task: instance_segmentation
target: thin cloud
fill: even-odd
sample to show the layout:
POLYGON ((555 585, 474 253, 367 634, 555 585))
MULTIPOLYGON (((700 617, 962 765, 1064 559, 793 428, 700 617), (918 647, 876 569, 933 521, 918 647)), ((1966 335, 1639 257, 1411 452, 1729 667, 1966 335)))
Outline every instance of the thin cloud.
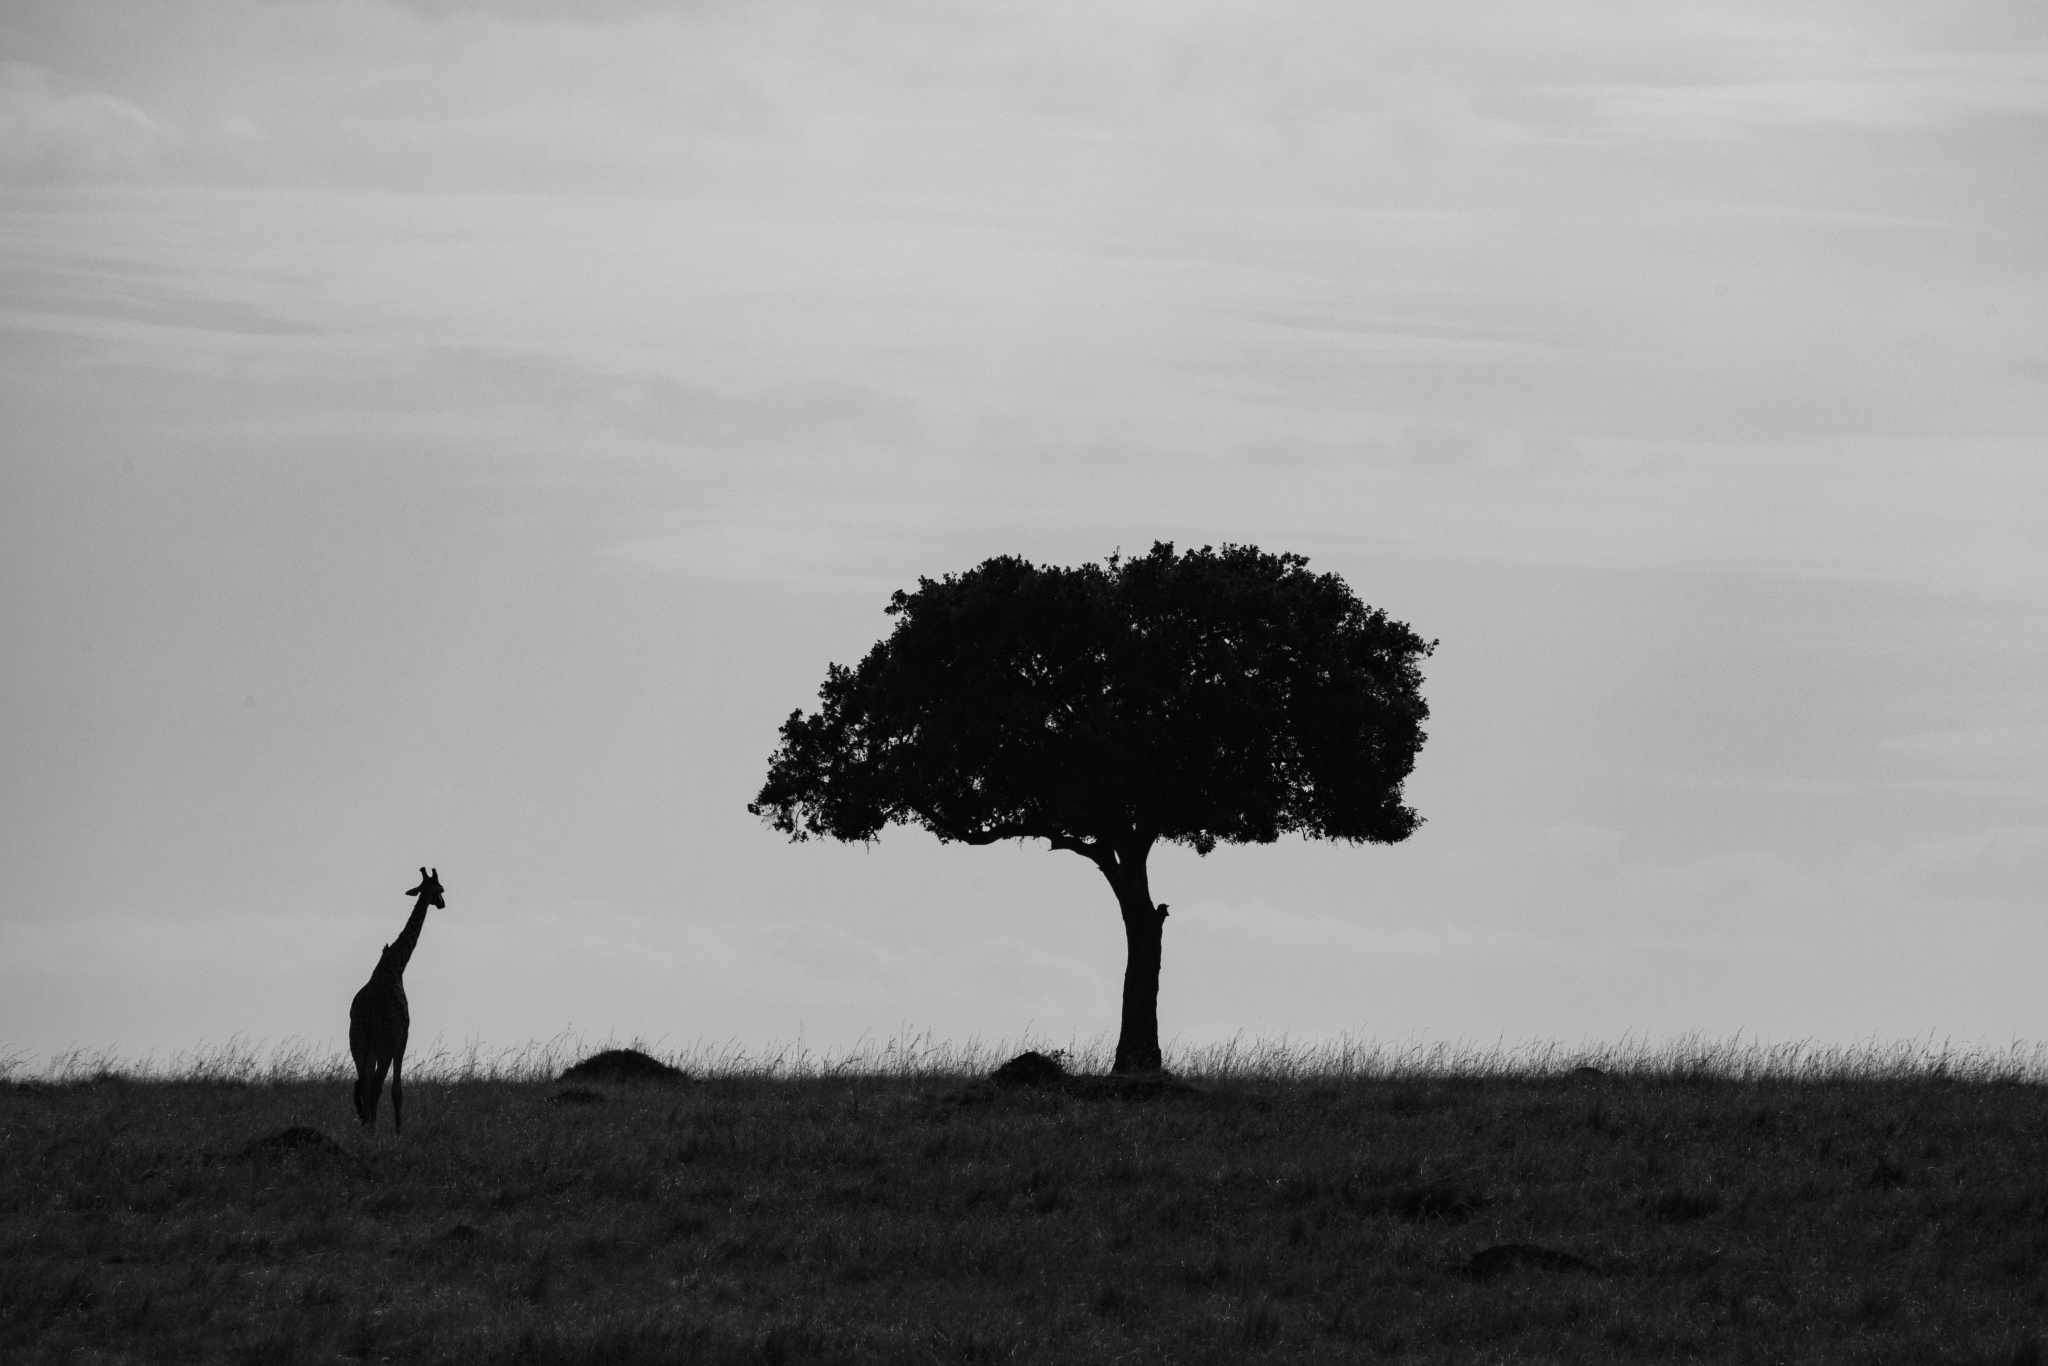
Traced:
POLYGON ((2037 765, 2048 759, 2048 725, 2014 725, 1973 727, 1890 737, 1882 746, 1889 753, 1934 760, 1953 766, 1994 770, 2037 765))
POLYGON ((107 320, 254 337, 309 336, 324 330, 258 305, 234 299, 192 295, 141 276, 143 272, 133 269, 112 271, 72 266, 9 268, 0 265, 0 310, 46 326, 66 320, 107 320))
POLYGON ((175 139, 172 129, 137 105, 106 92, 75 87, 57 74, 24 61, 0 61, 0 183, 69 182, 135 178, 152 170, 161 152, 175 139))
POLYGON ((1598 131, 1614 137, 1738 142, 1765 147, 1789 134, 1833 128, 1879 132, 1940 127, 1987 115, 2048 115, 2048 60, 2040 54, 1992 55, 1982 54, 1875 65, 1833 76, 1640 85, 1620 83, 1596 86, 1536 88, 1532 93, 1543 100, 1544 123, 1557 130, 1598 131))
POLYGON ((1913 843, 1877 868, 1879 882, 1943 898, 1978 897, 2020 905, 2038 905, 2048 881, 2048 826, 1998 825, 1972 835, 1913 843))

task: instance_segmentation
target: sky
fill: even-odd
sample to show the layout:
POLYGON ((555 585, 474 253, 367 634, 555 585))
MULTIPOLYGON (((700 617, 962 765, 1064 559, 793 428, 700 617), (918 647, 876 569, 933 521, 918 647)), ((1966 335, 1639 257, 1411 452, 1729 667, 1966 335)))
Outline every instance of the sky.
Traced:
POLYGON ((1295 551, 1440 646, 1425 670, 1433 721, 1407 796, 1428 823, 1400 846, 1278 845, 1155 852, 1150 882, 1168 904, 1161 1034, 1181 1046, 1226 1039, 1947 1041, 1995 1049, 2048 1036, 2048 167, 2048 13, 2032 3, 1053 3, 691 4, 325 0, 9 0, 0 30, 0 1056, 31 1067, 74 1047, 161 1058, 233 1039, 341 1044, 348 1001, 404 920, 422 863, 447 886, 408 972, 415 1049, 559 1038, 848 1048, 891 1038, 1088 1040, 1114 1030, 1124 951, 1113 898, 1091 864, 1036 844, 967 849, 899 828, 872 845, 789 844, 748 814, 780 722, 888 630, 888 594, 1001 553, 1068 565, 1169 541, 1295 551))

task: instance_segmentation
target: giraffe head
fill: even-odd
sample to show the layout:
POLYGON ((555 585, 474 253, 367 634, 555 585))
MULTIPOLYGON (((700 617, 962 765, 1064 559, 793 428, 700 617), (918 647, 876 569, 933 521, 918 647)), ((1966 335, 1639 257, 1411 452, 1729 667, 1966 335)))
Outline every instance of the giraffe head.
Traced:
POLYGON ((421 867, 421 880, 418 886, 408 890, 407 895, 417 897, 427 905, 436 908, 444 908, 441 885, 438 879, 438 869, 430 872, 426 867, 421 867))

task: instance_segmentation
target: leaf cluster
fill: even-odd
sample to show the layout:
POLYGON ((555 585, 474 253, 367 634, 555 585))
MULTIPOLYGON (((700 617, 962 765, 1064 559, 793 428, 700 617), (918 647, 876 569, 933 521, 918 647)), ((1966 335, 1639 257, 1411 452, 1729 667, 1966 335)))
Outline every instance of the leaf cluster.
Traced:
POLYGON ((1338 575, 1310 573, 1304 557, 1227 544, 1179 553, 1159 542, 1146 555, 1065 568, 1004 556, 892 596, 893 630, 854 668, 830 665, 816 713, 792 712, 752 810, 792 838, 871 839, 892 822, 924 827, 943 840, 976 843, 1033 837, 1085 853, 1177 841, 1206 854, 1218 843, 1270 843, 1286 832, 1345 841, 1398 842, 1421 823, 1401 794, 1425 735, 1420 663, 1435 646, 1358 599, 1338 575))

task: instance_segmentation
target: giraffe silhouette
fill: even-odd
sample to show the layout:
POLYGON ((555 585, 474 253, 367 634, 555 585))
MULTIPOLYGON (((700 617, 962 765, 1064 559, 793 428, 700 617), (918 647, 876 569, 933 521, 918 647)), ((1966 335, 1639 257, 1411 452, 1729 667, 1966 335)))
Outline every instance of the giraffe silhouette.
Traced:
POLYGON ((395 1133, 402 1133, 402 1058, 409 1034, 409 1009, 402 976, 415 948, 429 907, 442 908, 444 904, 438 872, 422 867, 420 884, 407 892, 417 900, 401 935, 383 948, 379 962, 366 985, 355 995, 350 1008, 349 1045, 359 1075, 354 1090, 354 1106, 364 1127, 373 1127, 387 1069, 391 1076, 391 1094, 395 1133))

